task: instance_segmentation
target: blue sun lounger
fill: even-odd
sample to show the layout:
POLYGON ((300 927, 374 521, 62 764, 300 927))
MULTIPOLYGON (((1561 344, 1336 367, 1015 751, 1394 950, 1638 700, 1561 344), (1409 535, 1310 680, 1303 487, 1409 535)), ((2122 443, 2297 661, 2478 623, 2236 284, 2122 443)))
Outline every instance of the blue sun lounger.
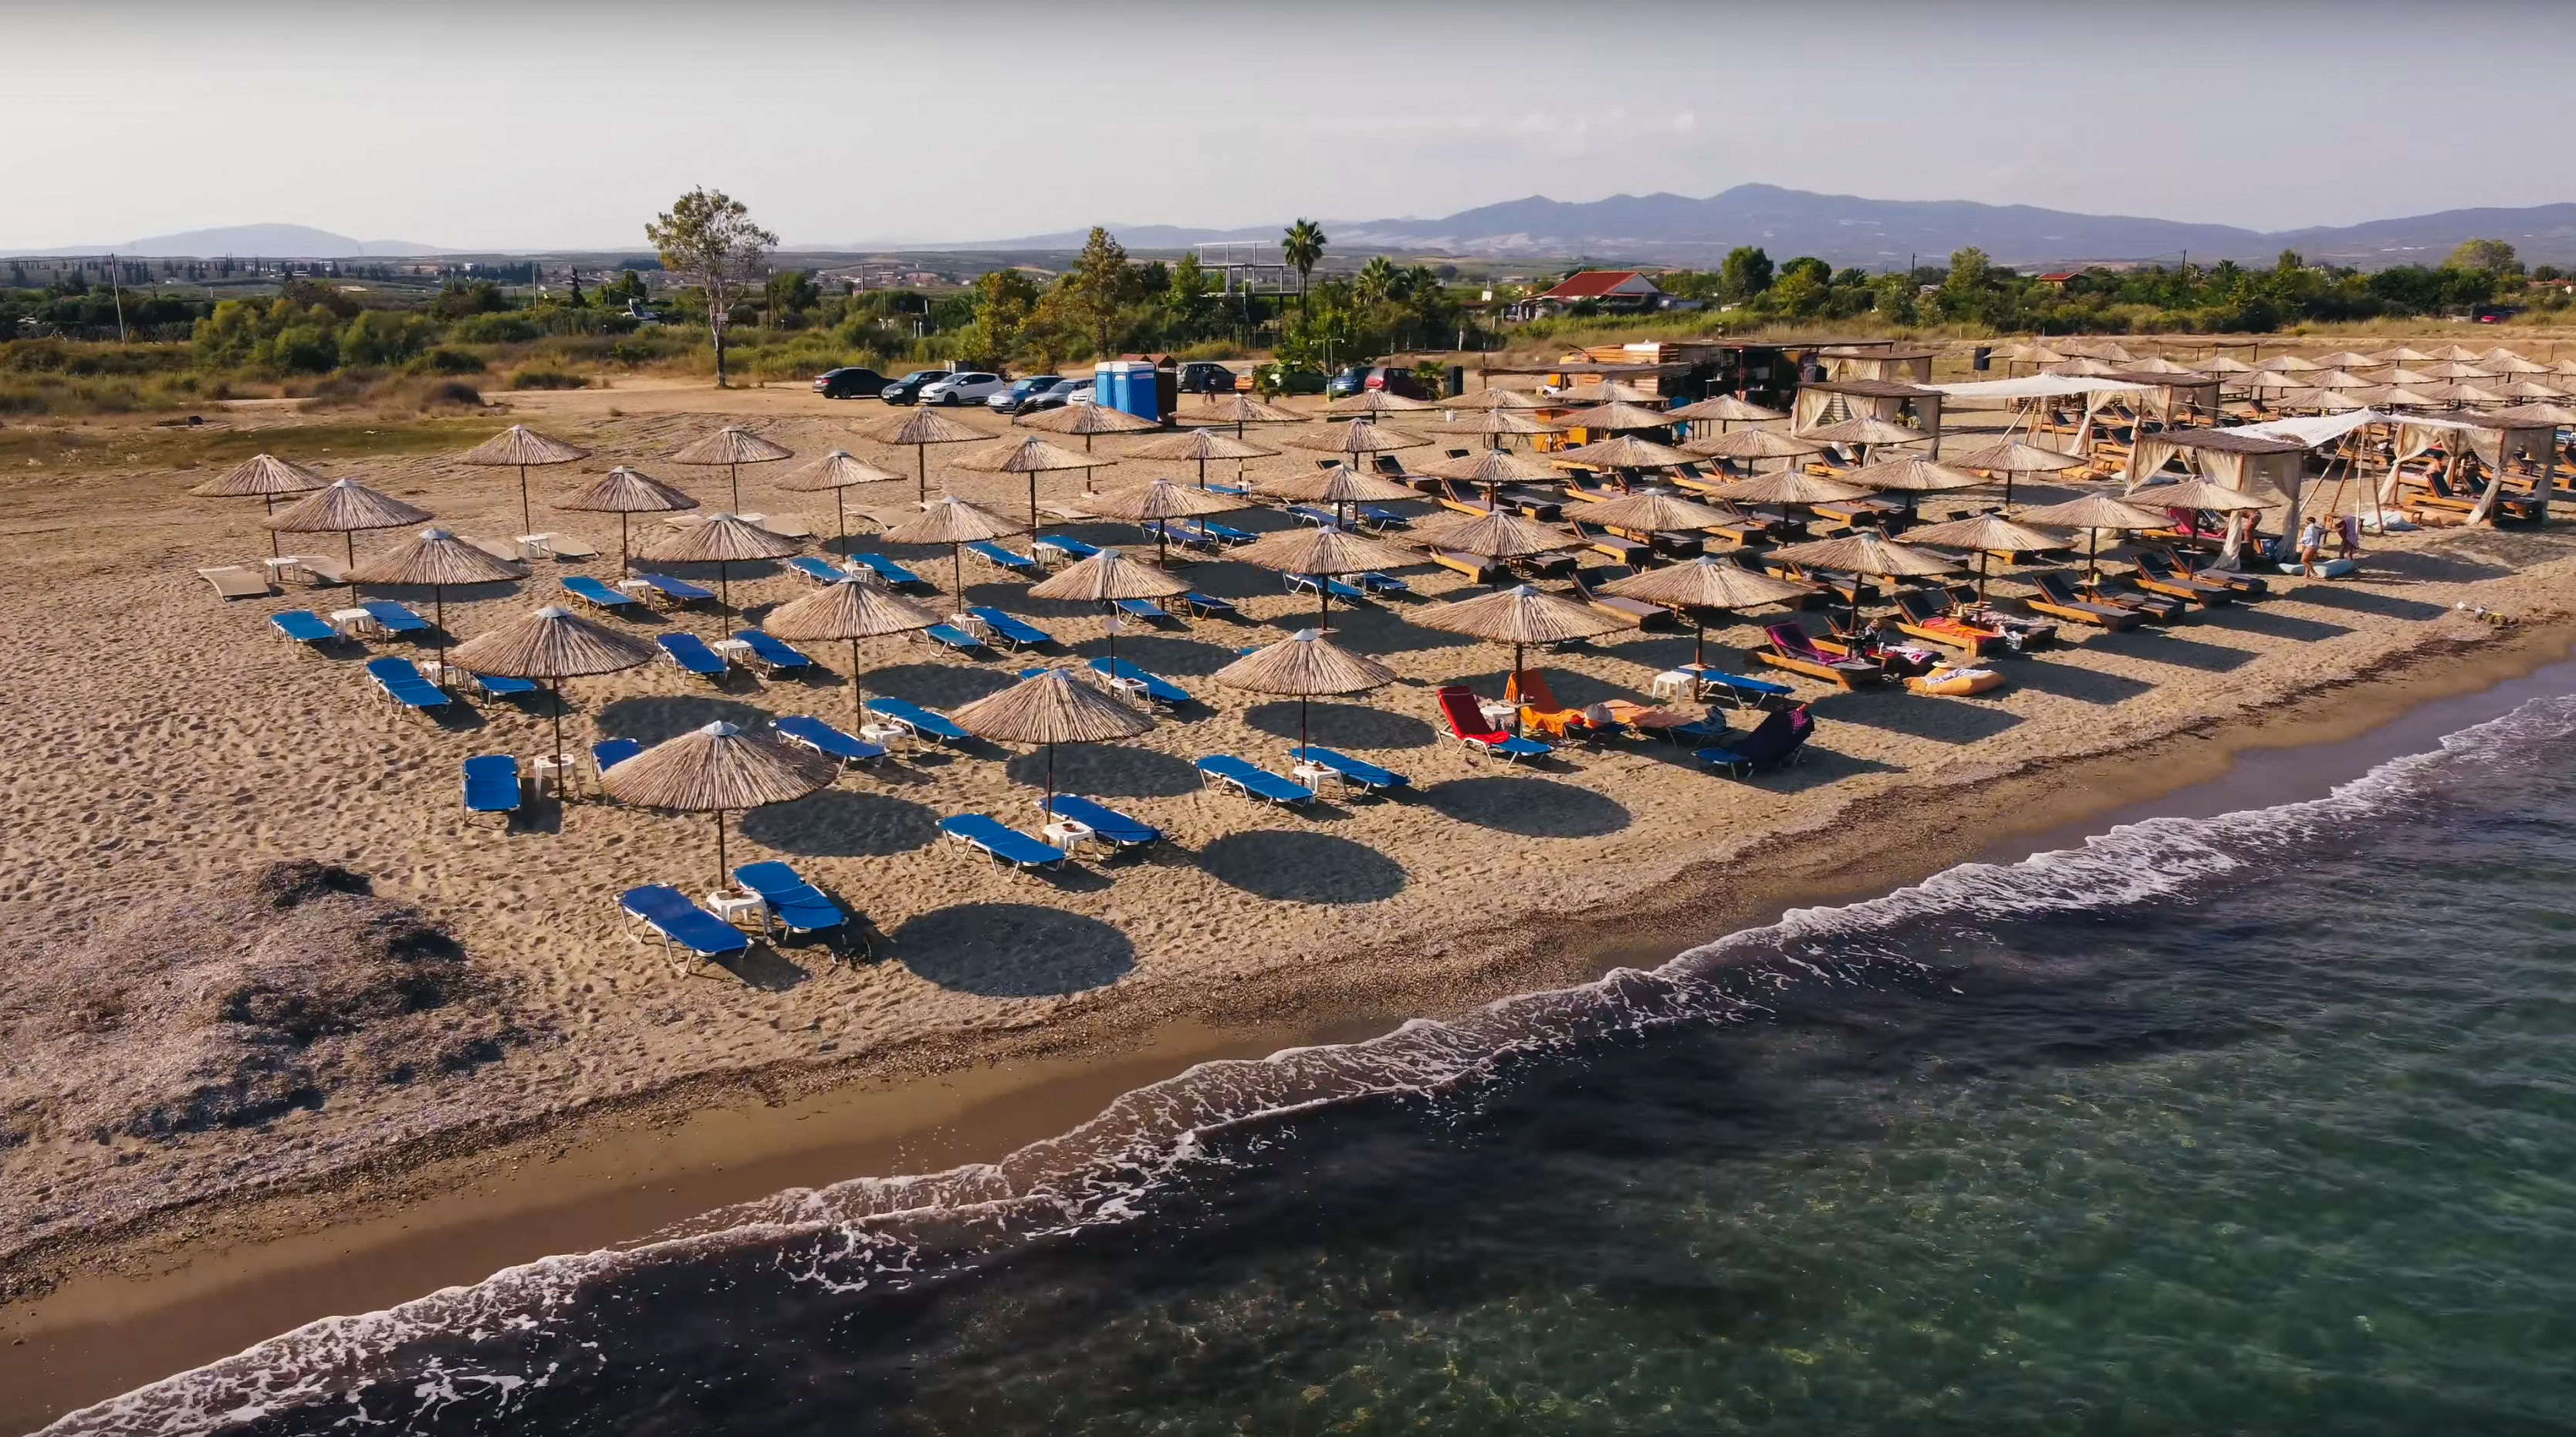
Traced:
POLYGON ((1740 709, 1793 697, 1795 691, 1787 686, 1742 676, 1722 673, 1712 670, 1702 670, 1696 678, 1702 691, 1724 697, 1740 709))
POLYGON ((479 691, 489 698, 513 698, 538 692, 538 685, 532 680, 516 677, 467 672, 466 676, 479 691))
POLYGON ((1247 797, 1282 805, 1303 804, 1316 797, 1312 790, 1231 755, 1214 755, 1197 760, 1196 767, 1203 781, 1228 786, 1247 797))
POLYGON ((521 807, 522 785, 517 759, 508 755, 485 755, 466 759, 462 765, 463 803, 468 813, 500 814, 507 826, 510 816, 521 807))
POLYGON ((443 690, 429 682, 409 659, 389 656, 369 660, 365 667, 371 679, 390 702, 416 713, 426 713, 445 707, 452 700, 443 690))
POLYGON ((1161 841, 1164 835, 1157 829, 1089 798, 1077 795, 1057 794, 1050 802, 1042 801, 1052 818, 1083 824, 1092 830, 1093 840, 1107 845, 1115 852, 1146 848, 1161 841))
POLYGON ((1191 695, 1178 686, 1141 668, 1128 660, 1102 657, 1091 660, 1089 666, 1096 673, 1140 685, 1145 697, 1155 705, 1168 708, 1182 706, 1191 702, 1191 695))
POLYGON ((631 889, 620 898, 621 909, 629 922, 629 934, 641 942, 646 930, 662 940, 667 954, 683 950, 699 959, 710 959, 747 951, 752 943, 748 935, 695 903, 677 888, 656 884, 631 889))
POLYGON ((1380 572, 1368 572, 1352 576, 1352 581, 1372 596, 1380 596, 1392 594, 1408 594, 1412 592, 1408 582, 1380 572))
POLYGON ((805 669, 811 666, 811 661, 799 651, 783 641, 761 629, 745 627, 732 636, 748 645, 752 661, 771 675, 805 669))
POLYGON ((720 682, 729 671, 730 666, 727 660, 713 652, 704 642, 693 635, 684 633, 656 635, 655 642, 669 660, 688 672, 711 682, 720 682))
POLYGON ((1168 613, 1151 602, 1143 599, 1120 599, 1112 602, 1112 606, 1118 614, 1140 623, 1159 624, 1161 620, 1170 617, 1168 613))
POLYGON ((358 606, 366 611, 385 632, 396 634, 427 632, 432 628, 431 623, 400 603, 388 600, 366 601, 358 606))
POLYGON ((967 614, 982 621, 996 638, 1015 651, 1021 648, 1055 644, 1054 636, 992 606, 977 606, 964 610, 967 614))
POLYGON ((978 541, 964 545, 965 550, 1010 573, 1026 576, 1037 572, 1039 565, 1033 557, 1009 550, 991 541, 978 541))
POLYGON ((1329 749, 1312 746, 1290 747, 1287 754, 1293 762, 1312 765, 1331 774, 1348 785, 1372 793, 1385 793, 1410 787, 1409 778, 1329 749))
POLYGON ((949 744, 965 743, 969 737, 965 730, 943 715, 905 700, 888 697, 866 699, 865 710, 904 728, 916 738, 926 738, 949 744))
POLYGON ((856 764, 872 764, 885 758, 887 750, 859 739, 818 718, 792 714, 774 719, 774 727, 784 738, 838 761, 845 766, 856 764))
POLYGON ((819 584, 827 585, 839 582, 846 576, 846 571, 820 558, 798 554, 786 560, 788 567, 819 584))
POLYGON ((271 625, 285 636, 301 644, 314 648, 341 638, 334 627, 312 612, 299 610, 282 612, 271 617, 271 625))
POLYGON ((923 580, 903 565, 882 555, 870 553, 852 555, 851 562, 875 573, 890 587, 900 588, 905 586, 926 587, 923 580))
POLYGON ((1095 556, 1099 551, 1099 547, 1062 535, 1049 535, 1033 540, 1032 548, 1043 556, 1050 556, 1060 562, 1077 561, 1095 556))
POLYGON ((1177 604, 1188 610, 1194 617, 1204 618, 1214 616, 1233 617, 1239 612, 1236 606, 1224 599, 1197 591, 1191 591, 1166 602, 1177 604))
POLYGON ((675 607, 692 603, 709 601, 717 598, 717 594, 696 584, 669 576, 650 573, 638 573, 635 577, 675 607))
POLYGON ((641 607, 641 601, 633 596, 616 589, 594 577, 586 575, 574 575, 562 579, 559 584, 569 594, 586 604, 604 611, 614 613, 641 607))
POLYGON ((1295 521, 1319 527, 1337 527, 1340 521, 1338 515, 1330 511, 1303 504, 1295 504, 1287 507, 1284 512, 1295 521))
POLYGON ((1313 594, 1321 590, 1332 597, 1355 603, 1363 600, 1367 597, 1363 590, 1338 578, 1303 574, 1287 574, 1283 576, 1287 590, 1292 593, 1313 594))
POLYGON ((942 647, 968 657, 975 657, 984 652, 985 646, 979 638, 953 625, 942 623, 919 631, 923 637, 942 647))
POLYGON ((944 836, 984 853, 996 866, 1006 864, 1021 870, 1058 867, 1068 860, 1069 854, 1040 839, 1011 828, 984 814, 964 814, 943 819, 939 826, 944 836))
POLYGON ((733 871, 735 881, 761 897, 767 906, 767 921, 791 936, 848 930, 849 915, 784 861, 765 861, 737 866, 733 871))
POLYGON ((629 738, 610 738, 594 744, 592 750, 595 770, 603 774, 617 764, 640 754, 644 747, 639 741, 629 738))

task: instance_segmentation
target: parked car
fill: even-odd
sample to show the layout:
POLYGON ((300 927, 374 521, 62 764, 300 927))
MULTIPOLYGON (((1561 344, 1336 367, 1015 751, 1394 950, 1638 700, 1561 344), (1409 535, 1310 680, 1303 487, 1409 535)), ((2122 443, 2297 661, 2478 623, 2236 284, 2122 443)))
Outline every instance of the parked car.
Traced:
POLYGON ((1029 377, 1012 383, 1004 392, 989 397, 985 402, 992 409, 1007 414, 1016 415, 1036 408, 1049 407, 1036 402, 1043 396, 1054 390, 1068 386, 1070 381, 1066 376, 1049 374, 1029 377))
POLYGON ((873 369, 861 367, 842 367, 827 371, 813 381, 813 391, 829 399, 879 397, 891 381, 873 369))
POLYGON ((998 374, 980 371, 961 371, 936 380, 922 389, 917 397, 920 403, 952 406, 987 400, 994 395, 1006 391, 1011 383, 998 374))
POLYGON ((1181 366, 1178 378, 1178 389, 1185 393, 1207 394, 1230 393, 1236 389, 1237 377, 1234 372, 1222 365, 1211 362, 1190 362, 1181 366))
POLYGON ((1030 405, 1030 409, 1054 408, 1074 404, 1090 404, 1096 402, 1096 381, 1082 378, 1043 392, 1030 405))
POLYGON ((1382 390, 1409 398, 1428 399, 1433 397, 1408 368, 1383 365, 1347 367, 1333 377, 1325 390, 1328 398, 1346 398, 1367 390, 1382 390))
POLYGON ((950 377, 950 372, 943 370, 925 370, 911 373, 885 387, 879 395, 888 404, 912 404, 918 402, 921 391, 931 384, 950 377))

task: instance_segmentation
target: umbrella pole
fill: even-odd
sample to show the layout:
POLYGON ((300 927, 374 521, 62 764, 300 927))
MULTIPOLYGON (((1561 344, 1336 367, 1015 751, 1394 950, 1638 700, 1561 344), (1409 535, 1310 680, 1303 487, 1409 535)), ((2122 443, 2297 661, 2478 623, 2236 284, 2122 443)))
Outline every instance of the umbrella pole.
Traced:
POLYGON ((1032 471, 1028 476, 1029 492, 1030 532, 1034 538, 1038 531, 1038 516, 1037 483, 1036 473, 1032 471))
POLYGON ((739 487, 739 465, 735 464, 729 464, 731 493, 733 510, 738 514, 740 510, 739 487))
POLYGON ((561 720, 564 708, 559 677, 550 681, 551 713, 554 740, 553 747, 554 754, 559 760, 564 752, 561 734, 561 720))
POLYGON ((846 490, 837 487, 834 491, 836 510, 836 526, 843 556, 847 556, 849 552, 847 537, 845 502, 846 490))
POLYGON ((1052 817, 1052 799, 1054 795, 1056 781, 1055 772, 1054 743, 1047 743, 1046 747, 1046 799, 1041 813, 1052 817))
POLYGON ((1205 475, 1205 460, 1203 456, 1197 461, 1198 475, 1198 486, 1204 491, 1207 487, 1205 475))
POLYGON ((724 810, 720 808, 715 811, 718 863, 716 890, 722 892, 728 885, 724 817, 724 810))
POLYGON ((631 573, 631 560, 629 546, 629 526, 630 514, 620 511, 621 574, 631 573))
POLYGON ((854 637, 849 640, 850 648, 850 666, 853 712, 854 729, 864 724, 863 694, 860 685, 859 652, 859 640, 854 637))
MULTIPOLYGON (((282 556, 279 532, 272 528, 271 532, 272 554, 273 558, 282 556)), ((274 495, 263 496, 267 514, 273 517, 274 511, 274 495)))
POLYGON ((522 492, 522 533, 533 531, 526 467, 525 464, 518 466, 522 492))
POLYGON ((433 586, 434 618, 440 675, 439 686, 443 691, 449 687, 449 677, 445 657, 447 646, 447 632, 444 627, 443 612, 443 586, 433 586))
POLYGON ((1705 619, 1695 615, 1694 620, 1695 635, 1694 656, 1694 670, 1705 672, 1705 619))
POLYGON ((722 631, 722 625, 731 615, 729 596, 729 564, 719 561, 719 635, 722 631))
POLYGON ((952 590, 962 613, 964 594, 962 582, 962 544, 952 543, 952 590))
POLYGON ((1305 751, 1310 745, 1308 721, 1308 713, 1309 697, 1300 694, 1300 725, 1299 744, 1300 752, 1298 756, 1302 761, 1305 756, 1305 751))
POLYGON ((927 497, 926 484, 926 444, 916 444, 917 466, 917 497, 925 502, 927 497))

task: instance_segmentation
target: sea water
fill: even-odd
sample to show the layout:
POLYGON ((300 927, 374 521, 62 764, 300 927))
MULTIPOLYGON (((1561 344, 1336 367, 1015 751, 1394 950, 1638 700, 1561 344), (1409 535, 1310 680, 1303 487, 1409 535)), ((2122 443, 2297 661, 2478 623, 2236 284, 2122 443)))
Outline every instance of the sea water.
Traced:
POLYGON ((2155 1432, 2527 1433, 2576 1431, 2576 701, 2543 698, 2314 800, 2208 818, 2146 820, 2013 865, 1972 864, 1859 905, 1803 911, 1640 971, 1347 1045, 1206 1066, 1127 1096, 1091 1125, 992 1165, 781 1194, 629 1250, 558 1257, 377 1314, 326 1321, 62 1420, 62 1431, 621 1433, 1900 1433, 2155 1432))

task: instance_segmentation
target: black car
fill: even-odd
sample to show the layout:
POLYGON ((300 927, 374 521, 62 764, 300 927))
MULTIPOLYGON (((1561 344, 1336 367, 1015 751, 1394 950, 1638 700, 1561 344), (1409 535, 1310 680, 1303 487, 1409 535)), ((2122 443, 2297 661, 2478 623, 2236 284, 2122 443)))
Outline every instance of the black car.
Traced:
POLYGON ((828 371, 813 380, 814 392, 830 399, 877 397, 892 382, 873 369, 861 367, 840 367, 828 371))
POLYGON ((1237 378, 1233 371, 1220 364, 1209 362, 1190 362, 1181 366, 1178 378, 1178 389, 1183 393, 1214 394, 1235 392, 1237 378))
POLYGON ((880 392, 880 397, 888 404, 917 404, 920 391, 935 382, 951 377, 951 372, 946 370, 926 370, 911 373, 899 380, 886 384, 880 392))

